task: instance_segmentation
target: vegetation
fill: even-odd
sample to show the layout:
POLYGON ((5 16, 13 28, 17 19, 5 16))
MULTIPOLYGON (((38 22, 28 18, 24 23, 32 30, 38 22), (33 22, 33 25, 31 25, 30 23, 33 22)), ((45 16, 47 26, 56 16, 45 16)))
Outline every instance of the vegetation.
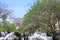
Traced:
POLYGON ((57 21, 59 24, 60 18, 59 14, 60 16, 60 0, 41 0, 43 1, 39 0, 36 2, 35 2, 34 6, 32 6, 30 10, 28 12, 24 17, 24 21, 22 25, 23 25, 25 31, 26 33, 26 31, 31 33, 37 30, 38 29, 41 31, 45 32, 49 35, 54 37, 55 39, 55 40, 59 39, 57 40, 60 40, 58 36, 58 34, 60 35, 59 32, 60 34, 60 26, 57 26, 57 28, 56 27, 56 25, 57 21), (56 30, 58 27, 59 29, 57 33, 57 30, 56 30), (57 39, 57 37, 58 37, 58 38, 57 39))
POLYGON ((60 0, 37 0, 33 6, 32 6, 30 10, 29 8, 29 10, 25 16, 24 15, 24 20, 22 26, 21 24, 18 30, 16 30, 16 26, 13 24, 12 24, 9 22, 7 20, 8 17, 12 11, 11 11, 7 9, 3 6, 4 7, 0 8, 0 17, 2 20, 0 23, 0 31, 14 31, 15 33, 15 31, 19 32, 23 32, 32 33, 36 31, 37 30, 41 31, 42 32, 46 32, 49 36, 53 36, 55 40, 58 40, 56 39, 60 40, 60 35, 59 37, 60 33, 59 35, 60 31, 60 0), (55 25, 58 23, 58 26, 55 25), (58 30, 56 29, 59 28, 58 30))
POLYGON ((6 8, 8 6, 4 4, 1 4, 0 2, 0 21, 1 19, 0 24, 0 31, 15 31, 15 25, 14 24, 10 24, 10 22, 6 20, 10 17, 10 16, 12 12, 13 11, 6 8), (4 6, 1 6, 2 5, 4 6))

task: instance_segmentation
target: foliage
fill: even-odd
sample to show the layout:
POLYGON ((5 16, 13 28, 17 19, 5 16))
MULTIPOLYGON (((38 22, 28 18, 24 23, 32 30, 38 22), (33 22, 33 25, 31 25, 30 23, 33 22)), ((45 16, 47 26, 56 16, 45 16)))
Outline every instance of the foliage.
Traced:
MULTIPOLYGON (((43 1, 37 0, 39 1, 35 2, 34 6, 32 6, 28 13, 24 16, 24 20, 25 19, 23 23, 24 30, 29 32, 33 32, 38 29, 44 32, 49 33, 47 34, 53 36, 57 37, 57 33, 55 23, 56 25, 57 21, 60 21, 60 15, 59 17, 60 13, 60 0, 41 0, 43 1)), ((59 25, 59 27, 60 27, 60 26, 59 25)))
POLYGON ((6 23, 2 25, 2 22, 0 25, 1 25, 0 28, 1 31, 12 31, 10 32, 15 31, 16 31, 15 25, 14 24, 10 24, 10 23, 6 21, 3 23, 6 23))
MULTIPOLYGON (((13 11, 6 8, 8 6, 2 3, 0 3, 0 20, 3 20, 1 21, 0 22, 0 31, 16 31, 15 26, 14 24, 9 24, 11 23, 7 21, 8 17, 10 17, 10 16, 12 12, 13 11)), ((9 19, 9 21, 10 21, 10 20, 9 19)))
POLYGON ((20 32, 24 32, 24 30, 22 26, 23 25, 20 25, 17 31, 20 32))

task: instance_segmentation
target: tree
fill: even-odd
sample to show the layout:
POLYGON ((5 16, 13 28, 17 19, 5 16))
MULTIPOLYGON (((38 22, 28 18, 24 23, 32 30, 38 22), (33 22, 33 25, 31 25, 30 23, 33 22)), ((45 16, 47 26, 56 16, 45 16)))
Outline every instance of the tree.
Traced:
POLYGON ((20 25, 17 31, 18 32, 19 32, 23 33, 24 31, 23 27, 21 26, 23 25, 20 25))
POLYGON ((15 25, 11 23, 6 22, 6 24, 4 24, 5 26, 4 25, 5 31, 15 32, 16 30, 15 25))
MULTIPOLYGON (((58 36, 58 34, 56 30, 56 27, 55 24, 57 23, 57 21, 60 21, 60 16, 59 15, 60 15, 60 1, 59 0, 42 0, 42 1, 39 0, 34 4, 34 6, 32 6, 32 8, 29 10, 29 12, 26 14, 24 18, 25 18, 25 21, 23 23, 24 30, 29 31, 29 32, 33 32, 38 29, 44 32, 46 32, 49 35, 53 36, 57 40, 57 36, 58 36)), ((58 40, 60 40, 59 38, 58 40)), ((60 27, 59 27, 60 28, 60 27)), ((59 31, 59 30, 58 30, 59 31)), ((60 33, 60 32, 59 32, 60 33)))
POLYGON ((14 24, 10 24, 10 21, 9 23, 10 19, 9 21, 7 21, 8 17, 9 17, 13 16, 11 14, 13 11, 9 9, 7 9, 7 5, 4 4, 0 2, 0 20, 2 19, 2 21, 0 21, 0 26, 0 31, 16 31, 16 29, 14 24))
POLYGON ((4 27, 5 22, 12 12, 13 11, 6 8, 8 6, 0 2, 0 19, 2 19, 3 25, 4 27))

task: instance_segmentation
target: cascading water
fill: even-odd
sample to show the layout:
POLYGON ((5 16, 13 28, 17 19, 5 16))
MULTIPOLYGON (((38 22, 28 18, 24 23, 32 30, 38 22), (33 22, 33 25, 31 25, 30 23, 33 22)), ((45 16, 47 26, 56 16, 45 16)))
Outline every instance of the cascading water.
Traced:
POLYGON ((13 40, 16 36, 15 37, 14 32, 12 32, 8 34, 6 33, 8 32, 3 33, 5 32, 1 32, 0 36, 1 34, 0 40, 13 40), (6 36, 6 34, 7 34, 7 35, 6 36))
POLYGON ((33 35, 28 37, 29 39, 30 40, 52 40, 52 37, 47 37, 47 34, 45 33, 39 32, 35 32, 33 35))
POLYGON ((9 40, 13 40, 16 36, 15 37, 14 32, 12 32, 8 34, 5 38, 5 39, 9 40))
MULTIPOLYGON (((42 32, 36 32, 30 36, 28 36, 28 40, 52 40, 52 37, 48 37, 46 33, 42 33, 42 32)), ((20 37, 21 36, 21 33, 17 33, 17 34, 15 32, 11 32, 9 34, 7 32, 0 32, 0 35, 1 35, 0 40, 14 40, 14 38, 16 38, 16 35, 20 35, 18 38, 20 37, 21 38, 21 37, 20 37)), ((21 39, 21 40, 24 40, 24 39, 21 39)), ((20 39, 19 40, 20 40, 20 39)))
POLYGON ((0 32, 0 40, 4 40, 6 35, 5 34, 4 32, 0 32))
POLYGON ((5 35, 5 33, 3 32, 1 32, 2 37, 6 36, 5 35))

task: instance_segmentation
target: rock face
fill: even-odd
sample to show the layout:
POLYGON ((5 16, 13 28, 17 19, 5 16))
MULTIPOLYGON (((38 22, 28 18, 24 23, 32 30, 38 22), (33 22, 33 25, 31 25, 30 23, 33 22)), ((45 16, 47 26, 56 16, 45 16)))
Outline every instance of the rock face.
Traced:
POLYGON ((48 37, 46 33, 39 32, 35 32, 33 35, 28 37, 29 39, 30 40, 52 40, 52 37, 48 37))

